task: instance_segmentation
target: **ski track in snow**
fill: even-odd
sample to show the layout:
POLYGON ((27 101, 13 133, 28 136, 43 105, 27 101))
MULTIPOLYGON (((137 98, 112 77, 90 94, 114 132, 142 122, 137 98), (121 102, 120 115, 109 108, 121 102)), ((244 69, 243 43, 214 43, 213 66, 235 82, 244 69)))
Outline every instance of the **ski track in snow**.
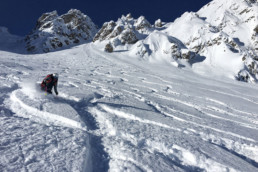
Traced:
POLYGON ((1 70, 0 81, 0 126, 1 130, 0 149, 0 168, 7 171, 152 171, 257 171, 258 167, 258 88, 244 83, 229 83, 222 81, 215 81, 192 74, 193 79, 188 81, 176 75, 177 71, 189 78, 190 72, 172 68, 169 75, 167 69, 161 69, 156 66, 146 65, 136 59, 132 61, 117 52, 110 54, 101 52, 94 44, 86 44, 71 49, 58 52, 28 56, 0 51, 1 70), (59 96, 45 96, 32 85, 36 82, 40 82, 48 73, 59 72, 60 76, 58 85, 59 96))

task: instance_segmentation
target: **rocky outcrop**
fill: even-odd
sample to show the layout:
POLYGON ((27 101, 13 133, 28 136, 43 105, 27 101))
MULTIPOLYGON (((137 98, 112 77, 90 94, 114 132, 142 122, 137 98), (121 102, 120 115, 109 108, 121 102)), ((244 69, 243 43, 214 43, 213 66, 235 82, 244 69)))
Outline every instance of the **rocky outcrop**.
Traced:
POLYGON ((127 44, 125 43, 132 44, 133 44, 137 42, 138 40, 138 39, 134 31, 132 30, 134 29, 128 28, 124 30, 121 32, 121 33, 120 37, 119 37, 121 41, 122 44, 127 44))
POLYGON ((117 24, 113 21, 109 21, 111 22, 105 22, 102 27, 95 36, 93 40, 93 42, 97 41, 97 40, 101 41, 109 39, 118 35, 122 32, 122 28, 120 28, 119 26, 117 27, 116 28, 117 24))
POLYGON ((106 44, 105 49, 105 51, 110 53, 113 52, 113 45, 112 47, 111 43, 107 43, 109 44, 106 44))
POLYGON ((258 25, 256 25, 256 27, 254 29, 255 34, 258 35, 258 25))
POLYGON ((115 46, 129 44, 133 44, 137 42, 137 41, 146 37, 151 30, 153 30, 151 24, 146 20, 144 16, 140 16, 138 19, 134 19, 131 14, 126 15, 128 16, 123 16, 119 18, 117 22, 112 21, 104 23, 102 27, 96 35, 93 40, 93 42, 100 41, 100 42, 104 41, 108 41, 112 43, 114 47, 115 46))
POLYGON ((149 30, 147 29, 151 28, 151 24, 146 20, 144 16, 140 16, 136 21, 134 25, 137 31, 138 30, 146 30, 144 29, 149 30))
POLYGON ((258 74, 258 64, 256 60, 252 60, 248 59, 251 61, 245 61, 245 69, 242 70, 238 73, 237 78, 237 79, 241 81, 253 83, 257 82, 258 74))
POLYGON ((48 52, 62 47, 74 45, 88 41, 92 40, 97 31, 96 25, 92 22, 90 18, 78 10, 73 9, 64 14, 59 17, 56 11, 48 13, 43 14, 38 20, 35 27, 29 35, 25 38, 27 51, 32 52, 48 52))
POLYGON ((159 20, 156 20, 154 25, 156 25, 154 26, 158 28, 163 26, 163 24, 161 20, 162 19, 157 19, 159 20))
POLYGON ((258 54, 258 26, 257 24, 253 30, 254 34, 253 32, 252 39, 254 44, 254 48, 257 54, 258 54))
POLYGON ((257 3, 257 0, 245 0, 246 2, 251 3, 257 3))

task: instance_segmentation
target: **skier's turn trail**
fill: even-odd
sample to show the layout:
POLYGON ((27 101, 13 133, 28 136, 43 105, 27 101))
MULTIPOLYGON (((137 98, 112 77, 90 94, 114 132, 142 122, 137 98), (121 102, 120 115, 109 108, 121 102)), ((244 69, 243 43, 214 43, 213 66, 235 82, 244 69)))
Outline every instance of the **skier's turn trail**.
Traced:
MULTIPOLYGON (((134 156, 136 151, 141 154, 147 155, 146 151, 152 152, 152 158, 156 156, 156 151, 161 152, 164 156, 159 156, 157 164, 162 164, 170 169, 179 170, 205 170, 212 171, 216 169, 224 170, 228 169, 225 162, 232 163, 232 167, 236 169, 246 171, 245 167, 252 169, 257 168, 257 132, 258 128, 257 124, 258 114, 257 107, 251 105, 244 110, 241 103, 248 104, 255 103, 258 99, 250 94, 251 99, 246 97, 230 86, 224 85, 226 89, 231 90, 226 93, 213 83, 206 83, 202 85, 197 81, 195 87, 190 80, 189 85, 174 75, 167 77, 151 71, 145 72, 145 66, 134 64, 128 65, 129 61, 113 54, 110 56, 107 54, 103 55, 95 49, 95 54, 91 58, 101 58, 109 61, 116 61, 116 65, 112 64, 108 72, 104 67, 92 72, 95 78, 102 78, 92 84, 98 86, 105 96, 103 100, 97 104, 98 106, 91 107, 91 112, 96 118, 102 128, 104 144, 109 151, 108 152, 111 157, 110 162, 117 168, 121 168, 119 164, 121 160, 114 153, 115 150, 126 157, 133 152, 132 157, 143 164, 142 171, 148 167, 153 170, 156 166, 151 163, 151 158, 140 159, 134 156), (173 147, 180 147, 181 154, 173 153, 173 147), (217 94, 207 92, 203 92, 203 87, 214 92, 217 87, 217 94), (118 140, 118 145, 110 147, 110 142, 114 143, 114 140, 118 140), (254 160, 248 158, 252 153, 254 160), (134 148, 128 147, 133 142, 134 148), (232 101, 233 97, 237 101, 232 101), (182 89, 182 82, 184 85, 182 89), (149 143, 156 143, 153 145, 149 143)), ((91 52, 86 47, 84 52, 91 52)), ((159 167, 159 171, 165 170, 159 167)), ((130 163, 129 159, 124 161, 130 163)), ((126 164, 123 168, 128 168, 126 164)))

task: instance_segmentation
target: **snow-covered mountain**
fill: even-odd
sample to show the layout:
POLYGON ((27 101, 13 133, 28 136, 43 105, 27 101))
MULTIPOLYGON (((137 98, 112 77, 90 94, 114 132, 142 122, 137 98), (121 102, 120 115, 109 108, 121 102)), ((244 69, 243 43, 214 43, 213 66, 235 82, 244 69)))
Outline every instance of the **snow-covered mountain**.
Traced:
POLYGON ((174 64, 171 62, 172 58, 177 59, 175 58, 191 59, 194 55, 194 53, 189 51, 183 43, 179 40, 161 31, 164 24, 160 19, 156 21, 152 26, 144 16, 140 16, 139 18, 135 19, 129 13, 127 16, 123 16, 117 20, 117 22, 112 21, 104 23, 102 27, 96 35, 93 41, 96 44, 101 44, 112 48, 111 52, 115 50, 130 50, 130 56, 135 57, 145 58, 149 60, 155 62, 160 61, 164 61, 174 64))
MULTIPOLYGON (((244 63, 244 67, 239 71, 238 75, 238 79, 252 82, 253 81, 257 81, 258 77, 258 62, 257 64, 258 56, 258 9, 257 0, 231 0, 225 1, 215 0, 205 6, 200 10, 196 13, 203 19, 212 26, 218 28, 220 32, 224 34, 227 38, 224 37, 224 42, 231 51, 237 56, 242 58, 242 63, 244 63)), ((233 65, 235 60, 237 62, 237 57, 232 60, 233 65)), ((204 52, 202 54, 206 56, 207 52, 204 52)), ((217 49, 216 52, 221 51, 221 49, 217 49)), ((219 55, 223 57, 223 54, 219 55)), ((224 56, 229 56, 228 54, 224 56)), ((217 56, 213 57, 216 58, 217 56)))
POLYGON ((38 20, 36 26, 30 34, 26 36, 25 40, 26 42, 26 47, 29 52, 48 52, 62 47, 66 47, 80 43, 84 43, 87 41, 91 41, 97 31, 97 27, 92 21, 89 16, 85 15, 78 10, 73 9, 68 11, 68 13, 58 16, 57 12, 55 11, 43 14, 38 20))
POLYGON ((136 43, 139 40, 146 38, 146 36, 154 30, 151 25, 148 21, 144 16, 140 16, 138 19, 134 19, 131 15, 131 14, 126 15, 128 16, 123 16, 117 20, 117 22, 112 21, 104 23, 102 27, 99 31, 94 38, 93 42, 100 41, 100 42, 106 40, 110 41, 115 46, 119 45, 132 44, 136 43))
POLYGON ((40 17, 34 30, 26 38, 26 47, 28 51, 35 52, 47 52, 52 51, 58 48, 85 42, 85 40, 93 40, 94 43, 102 45, 104 50, 108 52, 119 51, 128 51, 124 53, 133 58, 140 58, 153 63, 165 63, 180 67, 189 67, 195 72, 202 74, 207 74, 218 77, 227 77, 247 82, 256 83, 258 80, 258 18, 258 8, 257 1, 243 0, 230 0, 226 1, 218 0, 213 0, 202 8, 197 12, 187 12, 173 22, 165 23, 158 19, 153 26, 144 16, 134 19, 131 14, 119 18, 116 22, 112 21, 104 23, 99 31, 89 17, 76 10, 71 10, 66 14, 58 16, 56 11, 44 14, 40 17))
POLYGON ((200 74, 206 74, 227 77, 253 83, 257 82, 258 76, 258 58, 257 54, 258 48, 258 12, 257 1, 233 0, 226 1, 218 0, 214 0, 205 6, 197 12, 187 12, 173 22, 164 24, 158 19, 153 26, 143 17, 134 20, 131 15, 123 16, 116 22, 113 21, 105 23, 101 29, 94 38, 94 42, 98 43, 101 42, 103 46, 110 47, 112 51, 127 50, 129 56, 142 58, 151 62, 156 63, 163 62, 182 67, 190 63, 192 70, 200 74), (179 59, 188 59, 187 63, 179 59))

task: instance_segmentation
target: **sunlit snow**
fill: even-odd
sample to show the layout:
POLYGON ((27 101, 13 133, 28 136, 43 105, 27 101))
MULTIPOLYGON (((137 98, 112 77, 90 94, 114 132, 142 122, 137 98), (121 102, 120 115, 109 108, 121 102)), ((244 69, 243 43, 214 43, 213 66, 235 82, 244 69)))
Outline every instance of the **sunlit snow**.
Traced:
MULTIPOLYGON (((163 50, 168 48, 166 42, 182 44, 189 40, 186 34, 179 43, 175 36, 183 33, 173 31, 175 24, 181 22, 182 17, 173 24, 167 24, 165 30, 152 32, 146 39, 135 44, 123 51, 116 50, 112 53, 104 52, 103 43, 87 43, 64 50, 42 54, 27 54, 21 51, 23 47, 19 37, 11 35, 5 31, 0 33, 0 171, 151 171, 155 172, 176 171, 244 171, 253 172, 258 170, 258 84, 235 81, 233 77, 239 68, 243 67, 239 56, 229 51, 221 51, 225 45, 221 44, 214 48, 217 52, 212 52, 212 47, 201 53, 208 58, 190 65, 186 60, 171 59, 163 50), (59 95, 46 95, 39 88, 39 84, 46 75, 55 72, 59 73, 58 91, 59 95), (144 44, 148 44, 152 53, 148 57, 141 57, 137 52, 144 44), (174 37, 166 36, 170 30, 174 37)), ((196 20, 190 13, 185 13, 185 18, 196 20)), ((206 36, 207 40, 211 31, 205 30, 206 36)), ((198 19, 195 27, 199 27, 198 22, 205 22, 198 19)), ((206 14, 205 9, 198 14, 206 14)))

